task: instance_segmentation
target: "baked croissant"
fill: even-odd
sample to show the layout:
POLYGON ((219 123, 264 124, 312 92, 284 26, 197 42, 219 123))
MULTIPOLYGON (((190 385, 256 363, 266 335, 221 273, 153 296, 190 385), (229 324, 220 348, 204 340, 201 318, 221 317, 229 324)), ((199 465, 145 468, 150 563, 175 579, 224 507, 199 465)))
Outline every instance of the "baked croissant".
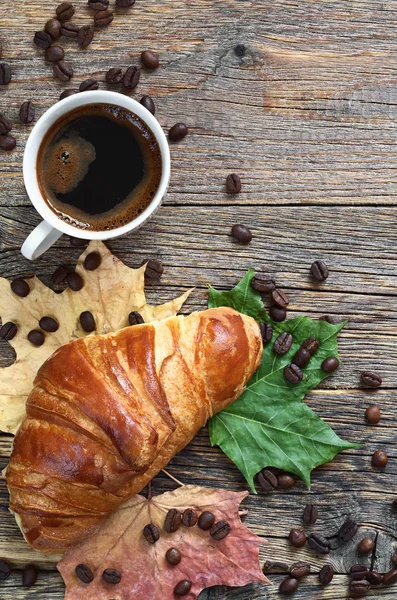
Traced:
POLYGON ((85 337, 62 346, 40 368, 27 403, 27 415, 16 436, 7 474, 11 508, 29 545, 42 552, 61 552, 96 530, 108 513, 141 489, 188 443, 212 415, 226 407, 238 397, 259 365, 262 351, 262 342, 258 325, 252 318, 225 307, 196 312, 187 317, 172 317, 159 322, 128 327, 116 333, 85 337))

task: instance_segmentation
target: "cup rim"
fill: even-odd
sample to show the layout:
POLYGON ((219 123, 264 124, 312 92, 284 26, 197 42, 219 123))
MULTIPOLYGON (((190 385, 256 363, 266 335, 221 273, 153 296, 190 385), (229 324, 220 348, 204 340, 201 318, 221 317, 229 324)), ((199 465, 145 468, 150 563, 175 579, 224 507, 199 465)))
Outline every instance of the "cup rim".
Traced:
POLYGON ((104 240, 120 236, 138 228, 153 214, 160 205, 166 193, 169 183, 171 166, 169 145, 163 130, 156 118, 142 105, 134 99, 117 92, 105 90, 94 90, 76 94, 65 98, 49 108, 39 119, 34 126, 27 141, 23 158, 23 175, 25 187, 30 200, 41 217, 56 229, 67 235, 92 240, 104 240), (99 104, 113 104, 129 110, 141 118, 153 133, 159 145, 162 162, 162 173, 159 186, 150 204, 140 215, 125 225, 111 230, 98 231, 84 230, 64 222, 52 211, 43 198, 37 180, 37 161, 38 151, 45 135, 51 126, 60 118, 74 109, 94 103, 99 104))

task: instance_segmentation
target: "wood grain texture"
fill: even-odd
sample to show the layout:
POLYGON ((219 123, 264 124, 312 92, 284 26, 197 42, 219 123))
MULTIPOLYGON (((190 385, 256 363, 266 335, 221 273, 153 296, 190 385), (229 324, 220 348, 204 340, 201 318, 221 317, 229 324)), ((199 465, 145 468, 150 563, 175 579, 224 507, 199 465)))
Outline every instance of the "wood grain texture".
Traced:
MULTIPOLYGON (((137 0, 132 10, 118 10, 112 27, 97 31, 94 43, 84 52, 69 40, 61 40, 77 76, 66 86, 54 80, 40 50, 32 45, 32 36, 51 16, 57 3, 52 0, 2 1, 0 12, 0 44, 14 74, 11 85, 0 90, 0 110, 15 121, 16 152, 0 154, 0 275, 12 278, 37 273, 46 283, 58 264, 74 264, 79 254, 64 237, 34 265, 18 254, 23 239, 40 220, 24 192, 21 167, 23 149, 31 127, 18 124, 19 104, 31 98, 40 117, 66 87, 75 87, 90 75, 103 82, 108 67, 137 64, 140 51, 149 48, 160 53, 161 68, 152 73, 144 72, 134 98, 149 92, 156 102, 158 120, 166 129, 177 121, 186 121, 191 132, 184 141, 171 147, 173 170, 169 192, 162 210, 136 234, 109 243, 111 250, 132 267, 147 258, 159 258, 166 267, 161 282, 146 286, 149 302, 163 302, 191 286, 197 286, 182 312, 205 308, 208 283, 222 289, 230 288, 250 266, 271 273, 291 297, 290 316, 330 314, 350 321, 340 337, 341 370, 306 398, 309 405, 347 440, 362 442, 359 449, 346 452, 314 472, 310 491, 300 483, 290 491, 252 495, 244 503, 249 510, 245 523, 270 543, 261 549, 261 560, 309 560, 313 573, 300 585, 296 600, 340 600, 346 597, 349 566, 360 561, 384 572, 391 567, 391 556, 397 544, 397 517, 390 508, 397 491, 397 446, 395 402, 397 386, 397 249, 397 127, 397 5, 391 1, 351 0, 273 0, 137 0), (285 539, 291 527, 301 526, 301 514, 308 501, 318 504, 320 517, 314 529, 332 537, 349 515, 360 523, 356 538, 343 547, 332 538, 334 548, 329 558, 338 573, 330 586, 321 589, 316 575, 326 560, 308 548, 292 550, 285 539), (383 375, 384 387, 376 393, 359 389, 359 372, 368 367, 383 375), (315 257, 328 261, 331 276, 323 286, 313 283, 308 270, 315 257), (245 248, 230 238, 230 226, 239 221, 251 227, 254 241, 245 248), (244 188, 238 198, 225 195, 224 180, 229 172, 241 173, 244 188), (356 554, 356 541, 368 535, 377 540, 374 555, 363 559, 356 554), (369 460, 375 449, 387 449, 390 459, 385 472, 374 471, 369 460), (364 419, 365 407, 375 402, 381 406, 382 420, 378 426, 369 428, 364 419)), ((63 599, 63 585, 51 558, 36 554, 27 547, 9 511, 5 482, 0 479, 0 558, 7 558, 16 570, 0 587, 0 600, 63 599), (22 588, 19 569, 30 561, 44 568, 33 590, 22 588)), ((168 470, 184 482, 241 490, 247 488, 241 475, 219 449, 210 447, 206 428, 170 464, 168 470)), ((201 593, 200 600, 281 600, 277 590, 283 574, 269 574, 274 586, 248 586, 242 589, 215 588, 201 593)), ((84 24, 93 19, 84 0, 75 0, 77 23, 84 24)), ((0 467, 7 465, 12 437, 0 434, 0 467)), ((154 482, 155 494, 172 489, 174 484, 162 473, 154 482)), ((0 367, 11 363, 14 356, 7 343, 0 342, 0 367)), ((373 590, 366 598, 394 600, 396 589, 373 590)))

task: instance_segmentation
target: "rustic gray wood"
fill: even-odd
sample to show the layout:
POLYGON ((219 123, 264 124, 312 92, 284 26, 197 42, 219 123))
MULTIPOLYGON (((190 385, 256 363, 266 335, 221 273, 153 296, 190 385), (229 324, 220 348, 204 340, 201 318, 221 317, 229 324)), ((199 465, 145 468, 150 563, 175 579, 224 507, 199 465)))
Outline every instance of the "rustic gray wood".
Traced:
MULTIPOLYGON (((146 288, 150 302, 162 302, 195 285, 195 289, 182 311, 186 313, 206 306, 208 284, 227 290, 251 267, 272 273, 291 298, 289 314, 327 315, 350 320, 340 337, 341 369, 306 400, 342 437, 363 444, 313 472, 311 490, 298 483, 294 489, 271 495, 251 494, 244 504, 249 510, 245 522, 253 531, 270 542, 261 549, 261 561, 274 558, 289 564, 300 558, 311 562, 312 572, 293 597, 299 600, 339 600, 346 597, 349 566, 360 561, 384 572, 391 567, 391 556, 397 544, 397 517, 390 509, 396 495, 397 447, 395 399, 397 386, 397 211, 397 127, 397 4, 375 0, 331 0, 327 2, 275 0, 138 0, 132 10, 117 9, 115 21, 109 28, 97 31, 94 43, 84 52, 69 40, 61 40, 77 76, 66 86, 54 80, 40 50, 31 43, 32 36, 52 14, 57 3, 50 0, 2 1, 0 12, 0 44, 14 74, 11 85, 0 90, 0 110, 15 121, 16 152, 0 154, 0 274, 9 278, 37 273, 46 283, 58 264, 73 264, 80 253, 63 238, 34 265, 22 258, 18 249, 28 233, 40 220, 24 192, 21 168, 23 149, 31 127, 17 123, 20 103, 31 98, 40 117, 66 87, 75 87, 90 75, 102 80, 108 67, 137 64, 140 51, 149 48, 160 53, 161 67, 154 73, 143 73, 135 98, 149 92, 155 98, 158 119, 165 129, 181 119, 189 124, 189 137, 171 147, 173 170, 168 197, 156 217, 136 234, 109 243, 110 249, 132 267, 146 258, 160 258, 166 267, 162 281, 146 288), (308 501, 318 503, 320 518, 314 529, 333 537, 344 519, 350 516, 359 522, 359 533, 344 547, 336 544, 328 560, 306 548, 296 552, 285 540, 291 527, 301 526, 301 512, 308 501), (359 372, 366 367, 378 371, 385 381, 381 391, 371 392, 359 389, 359 372), (314 284, 308 271, 314 258, 324 258, 332 269, 329 280, 323 285, 314 284), (247 248, 231 240, 230 227, 238 221, 250 226, 255 237, 247 248), (241 174, 244 188, 237 198, 225 194, 224 178, 232 171, 241 174), (380 425, 371 428, 364 421, 364 408, 375 401, 383 409, 380 425), (338 572, 330 586, 321 589, 316 576, 326 559, 338 572), (356 541, 368 535, 376 540, 376 550, 369 558, 356 555, 356 541), (390 459, 385 472, 374 471, 369 460, 376 449, 386 449, 390 459)), ((0 587, 0 600, 63 599, 64 589, 53 559, 29 550, 9 512, 5 482, 0 479, 0 557, 8 559, 15 571, 0 587), (19 569, 30 561, 44 568, 33 590, 22 589, 19 569)), ((205 428, 182 453, 173 459, 168 470, 182 481, 237 490, 247 487, 241 475, 218 448, 211 448, 205 428)), ((274 586, 253 585, 239 590, 216 588, 203 592, 199 600, 277 600, 282 573, 269 574, 274 586)), ((12 436, 0 435, 0 468, 5 467, 11 450, 12 436)), ((84 0, 76 0, 76 22, 83 25, 93 19, 84 0)), ((174 484, 163 473, 153 482, 155 494, 173 488, 174 484)), ((0 366, 10 364, 14 356, 6 342, 0 342, 0 366)), ((372 591, 366 598, 395 599, 395 588, 372 591)))

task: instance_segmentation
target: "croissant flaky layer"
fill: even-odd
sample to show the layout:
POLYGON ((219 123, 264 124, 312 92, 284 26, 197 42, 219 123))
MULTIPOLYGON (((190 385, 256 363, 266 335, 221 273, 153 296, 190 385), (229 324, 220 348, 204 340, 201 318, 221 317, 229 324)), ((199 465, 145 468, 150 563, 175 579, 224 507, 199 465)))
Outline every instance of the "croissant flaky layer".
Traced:
POLYGON ((111 334, 85 337, 64 345, 40 368, 27 403, 27 415, 15 438, 12 455, 7 471, 7 483, 10 494, 10 505, 27 540, 32 547, 43 552, 62 552, 95 530, 108 513, 145 486, 193 437, 212 415, 226 407, 241 394, 248 380, 259 366, 262 350, 262 343, 258 324, 251 318, 225 307, 193 313, 187 317, 173 317, 156 323, 137 325, 111 334))

